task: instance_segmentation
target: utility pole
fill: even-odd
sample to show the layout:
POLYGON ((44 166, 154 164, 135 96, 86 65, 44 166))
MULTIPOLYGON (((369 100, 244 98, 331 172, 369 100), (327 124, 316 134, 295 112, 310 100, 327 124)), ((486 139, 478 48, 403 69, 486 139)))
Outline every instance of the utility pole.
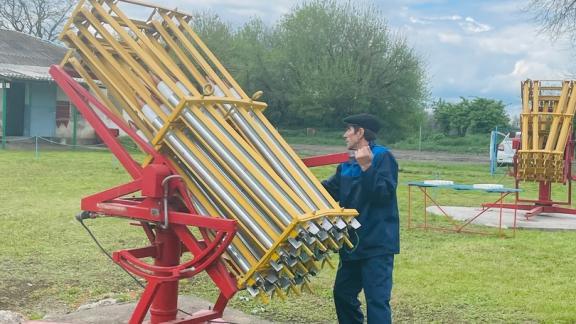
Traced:
POLYGON ((0 87, 2 90, 2 149, 6 149, 6 140, 7 132, 6 134, 7 118, 7 91, 10 87, 10 83, 7 81, 0 81, 0 87))
POLYGON ((419 151, 423 150, 422 149, 422 123, 420 123, 419 128, 419 151))

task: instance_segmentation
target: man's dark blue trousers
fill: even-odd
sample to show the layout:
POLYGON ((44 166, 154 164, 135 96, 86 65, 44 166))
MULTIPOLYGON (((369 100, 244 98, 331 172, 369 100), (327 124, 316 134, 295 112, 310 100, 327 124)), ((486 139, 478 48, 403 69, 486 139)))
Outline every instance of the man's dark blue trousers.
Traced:
POLYGON ((334 286, 334 298, 338 320, 340 324, 362 324, 364 319, 360 306, 361 304, 357 297, 363 288, 366 299, 367 307, 367 318, 369 324, 386 324, 392 322, 391 315, 390 302, 394 256, 392 253, 358 260, 340 261, 339 267, 334 286))

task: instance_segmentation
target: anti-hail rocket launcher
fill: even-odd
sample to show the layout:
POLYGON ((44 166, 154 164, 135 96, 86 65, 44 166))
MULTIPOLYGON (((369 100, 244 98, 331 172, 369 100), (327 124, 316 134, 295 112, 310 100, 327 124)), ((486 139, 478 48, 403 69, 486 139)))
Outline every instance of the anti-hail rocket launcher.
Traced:
MULTIPOLYGON (((91 92, 101 104, 118 116, 117 122, 127 124, 120 120, 121 116, 129 117, 141 143, 151 155, 142 168, 146 170, 159 161, 170 169, 168 173, 149 171, 158 179, 176 176, 183 181, 183 187, 165 191, 163 212, 158 210, 158 222, 144 221, 158 231, 168 231, 176 219, 176 207, 168 202, 168 192, 179 192, 178 197, 184 202, 177 207, 190 213, 237 222, 236 235, 226 247, 222 259, 235 280, 237 289, 246 289, 253 295, 266 299, 274 295, 284 296, 289 292, 298 293, 325 264, 330 264, 330 252, 336 252, 343 246, 352 247, 348 231, 361 225, 355 220, 356 210, 341 209, 264 116, 265 103, 258 101, 261 92, 249 97, 190 27, 191 15, 135 1, 87 0, 79 3, 62 32, 61 39, 71 48, 60 66, 84 79, 91 92), (150 11, 147 20, 130 19, 124 13, 125 6, 139 8, 130 12, 150 11), (106 93, 100 88, 106 86, 106 93)), ((82 91, 60 74, 64 70, 53 70, 54 78, 69 96, 82 91)), ((90 213, 136 218, 110 209, 104 210, 96 203, 90 213)), ((204 240, 211 242, 222 238, 215 228, 203 232, 204 240)), ((151 181, 142 180, 142 184, 157 183, 167 189, 169 180, 151 181)), ((89 95, 81 94, 79 100, 85 100, 89 95)), ((158 268, 151 268, 152 273, 160 272, 158 268)), ((152 191, 161 197, 160 190, 152 191)))

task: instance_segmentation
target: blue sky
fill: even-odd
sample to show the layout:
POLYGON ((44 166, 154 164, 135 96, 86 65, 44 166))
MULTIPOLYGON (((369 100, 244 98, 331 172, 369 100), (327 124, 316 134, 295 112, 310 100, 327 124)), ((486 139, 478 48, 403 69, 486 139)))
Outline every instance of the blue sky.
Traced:
MULTIPOLYGON (((364 2, 376 6, 388 21, 390 29, 405 38, 423 59, 428 73, 428 82, 432 97, 454 101, 462 97, 472 98, 478 96, 502 100, 511 114, 518 114, 520 105, 520 81, 528 78, 545 80, 569 78, 573 69, 571 49, 566 39, 551 40, 550 35, 539 33, 539 27, 525 10, 529 0, 502 0, 472 1, 438 0, 364 0, 364 2)), ((169 5, 188 12, 208 10, 217 13, 226 21, 238 26, 255 15, 271 25, 301 1, 295 0, 172 0, 169 5)))

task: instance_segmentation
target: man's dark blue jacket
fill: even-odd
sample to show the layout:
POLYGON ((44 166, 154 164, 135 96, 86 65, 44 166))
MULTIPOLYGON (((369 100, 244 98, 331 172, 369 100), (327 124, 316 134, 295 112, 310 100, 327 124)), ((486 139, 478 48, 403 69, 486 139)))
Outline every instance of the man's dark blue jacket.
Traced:
POLYGON ((394 157, 386 147, 381 146, 370 143, 373 156, 372 165, 364 173, 354 158, 339 165, 335 174, 327 180, 323 181, 323 185, 334 199, 339 202, 341 207, 357 209, 359 213, 357 220, 361 223, 361 227, 354 234, 354 230, 350 231, 350 237, 355 246, 352 250, 344 247, 340 251, 341 260, 357 260, 385 254, 399 254, 399 217, 396 192, 398 177, 398 166, 394 157))

